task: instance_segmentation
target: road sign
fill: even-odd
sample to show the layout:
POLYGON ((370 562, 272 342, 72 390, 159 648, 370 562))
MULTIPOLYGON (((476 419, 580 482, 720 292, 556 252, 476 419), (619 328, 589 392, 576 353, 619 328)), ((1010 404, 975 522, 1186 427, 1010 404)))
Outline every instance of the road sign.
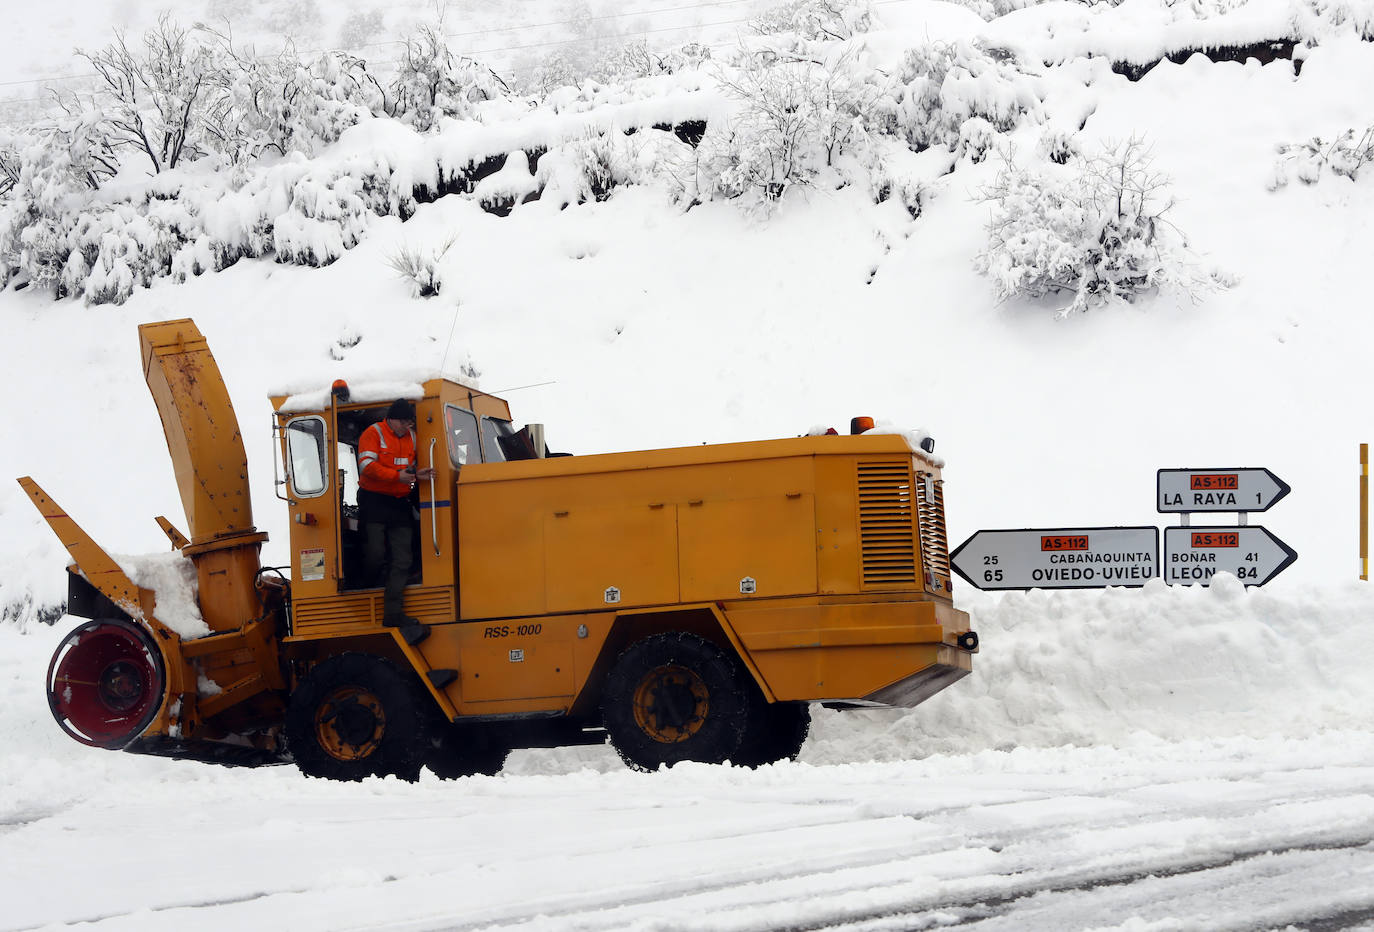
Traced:
POLYGON ((1158 552, 1158 530, 1154 527, 1114 527, 1106 528, 979 530, 950 555, 952 568, 975 588, 990 590, 1095 588, 1113 586, 1138 587, 1159 575, 1158 552))
POLYGON ((1233 574, 1247 586, 1262 586, 1297 559, 1297 553, 1262 526, 1249 525, 1228 527, 1169 527, 1165 529, 1164 552, 1165 582, 1174 585, 1208 585, 1216 572, 1223 571, 1233 574))
POLYGON ((1191 512, 1263 512, 1289 493, 1290 487, 1266 468, 1226 468, 1222 469, 1159 469, 1157 483, 1157 510, 1162 513, 1191 512))

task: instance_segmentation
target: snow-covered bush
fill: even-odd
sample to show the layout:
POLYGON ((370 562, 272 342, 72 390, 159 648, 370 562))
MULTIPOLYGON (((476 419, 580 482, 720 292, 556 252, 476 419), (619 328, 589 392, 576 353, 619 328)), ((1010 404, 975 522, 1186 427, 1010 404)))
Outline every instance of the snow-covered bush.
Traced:
POLYGON ((1309 24, 1308 31, 1314 33, 1326 32, 1353 33, 1365 41, 1374 41, 1374 4, 1366 0, 1307 0, 1306 4, 1297 4, 1299 8, 1308 7, 1315 22, 1309 24))
POLYGON ((22 159, 20 151, 21 139, 17 134, 11 134, 0 128, 0 199, 4 198, 13 191, 19 182, 22 163, 22 159))
POLYGON ((873 9, 869 0, 788 0, 767 10, 749 22, 749 27, 760 35, 792 33, 809 40, 832 39, 847 40, 857 34, 869 31, 873 21, 873 9))
POLYGON ((122 33, 116 33, 116 40, 99 51, 79 51, 95 70, 98 80, 97 89, 88 96, 72 95, 66 107, 68 113, 98 114, 104 131, 114 148, 132 148, 148 158, 155 173, 174 168, 184 159, 193 159, 205 151, 205 114, 217 77, 217 66, 213 52, 189 30, 178 25, 166 14, 144 35, 142 55, 129 48, 122 33))
POLYGON ((978 47, 965 41, 931 43, 908 50, 903 64, 894 119, 897 130, 917 152, 937 144, 961 154, 965 140, 981 141, 985 135, 981 127, 977 133, 964 133, 964 123, 974 119, 983 120, 993 133, 1004 133, 1016 127, 1023 119, 1044 120, 1038 81, 1008 63, 996 60, 978 47))
POLYGON ((81 213, 66 238, 70 251, 63 278, 64 289, 73 295, 83 293, 89 304, 123 304, 136 286, 148 288, 153 280, 171 274, 174 257, 182 246, 193 223, 178 202, 152 202, 141 211, 130 204, 121 204, 103 209, 91 209, 81 213))
MULTIPOLYGON (((985 21, 991 21, 1008 13, 1044 2, 1044 0, 951 0, 949 1, 969 9, 985 21)), ((1117 5, 1122 0, 1096 0, 1105 4, 1117 5)), ((1079 0, 1088 5, 1093 5, 1094 0, 1079 0)))
POLYGON ((1152 169, 1149 151, 1141 138, 1132 138, 1088 160, 1074 158, 1061 170, 1022 168, 1009 162, 981 197, 994 207, 987 228, 988 246, 976 259, 976 268, 991 278, 1000 299, 1016 296, 1037 298, 1053 294, 1070 294, 1070 302, 1058 312, 1062 318, 1114 299, 1129 300, 1163 286, 1179 286, 1190 293, 1207 281, 1196 273, 1183 236, 1164 216, 1173 202, 1168 198, 1168 179, 1152 169))
POLYGON ((70 273, 65 276, 71 249, 67 236, 90 193, 113 174, 112 153, 87 133, 91 123, 83 119, 65 118, 39 132, 9 135, 0 158, 7 184, 0 192, 0 287, 15 279, 53 290, 59 297, 72 292, 66 286, 70 273))
POLYGON ((740 54, 733 69, 721 69, 721 83, 740 106, 729 120, 712 122, 702 142, 703 190, 732 198, 753 190, 774 201, 792 184, 809 184, 824 168, 834 168, 842 155, 866 154, 883 119, 882 104, 886 90, 874 80, 881 77, 858 66, 853 55, 847 52, 822 62, 778 55, 765 48, 740 54))
POLYGON ((409 283, 413 297, 422 298, 436 296, 440 293, 443 283, 439 263, 457 241, 451 237, 440 246, 428 249, 403 243, 396 252, 387 257, 387 264, 403 279, 409 283))
POLYGON ((390 86, 383 112, 424 132, 433 128, 441 117, 472 118, 476 104, 502 96, 509 91, 502 79, 484 65, 451 51, 442 32, 434 26, 424 25, 407 39, 396 77, 390 86))
POLYGON ((274 56, 259 56, 234 49, 229 33, 212 33, 218 44, 216 84, 206 111, 207 148, 222 154, 232 165, 241 165, 270 151, 312 154, 321 146, 337 141, 342 131, 382 108, 384 94, 361 60, 342 52, 326 52, 305 64, 289 44, 274 56))
POLYGON ((710 46, 692 42, 680 46, 669 51, 662 57, 663 70, 670 74, 698 68, 705 63, 711 60, 712 54, 710 46))
POLYGON ((1329 142, 1317 137, 1299 143, 1279 145, 1278 150, 1280 156, 1269 183, 1270 191, 1285 186, 1292 176, 1309 185, 1318 182, 1325 170, 1354 180, 1364 166, 1374 162, 1374 125, 1362 131, 1348 129, 1329 142))
POLYGON ((308 172, 292 186, 290 208, 273 219, 273 247, 278 261, 320 267, 330 264, 358 243, 372 215, 364 198, 360 196, 361 180, 350 174, 326 172, 317 177, 308 172))
POLYGON ((651 51, 643 39, 609 48, 596 57, 589 71, 589 77, 604 83, 622 82, 667 72, 663 60, 651 51))

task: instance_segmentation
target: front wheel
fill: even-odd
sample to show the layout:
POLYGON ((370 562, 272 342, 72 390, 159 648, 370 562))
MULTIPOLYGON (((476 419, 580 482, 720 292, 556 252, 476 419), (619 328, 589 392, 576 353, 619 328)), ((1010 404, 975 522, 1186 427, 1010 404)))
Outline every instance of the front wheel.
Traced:
POLYGON ((730 758, 740 746, 749 715, 749 699, 743 671, 733 656, 701 637, 681 632, 650 636, 635 643, 619 656, 606 682, 602 705, 603 721, 615 748, 627 765, 644 771, 683 761, 721 763, 730 758))
POLYGON ((391 774, 412 782, 418 778, 426 741, 425 716, 415 691, 395 666, 384 659, 360 653, 344 653, 315 665, 291 695, 286 718, 287 745, 301 771, 306 775, 353 782, 368 776, 391 774))

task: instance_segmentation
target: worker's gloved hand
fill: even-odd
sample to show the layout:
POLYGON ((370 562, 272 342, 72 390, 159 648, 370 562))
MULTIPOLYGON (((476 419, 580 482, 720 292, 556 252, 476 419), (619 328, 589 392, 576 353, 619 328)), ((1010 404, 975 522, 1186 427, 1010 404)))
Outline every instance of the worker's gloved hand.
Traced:
POLYGON ((415 474, 418 479, 423 480, 427 480, 431 478, 435 475, 435 470, 430 467, 424 467, 417 470, 415 474))

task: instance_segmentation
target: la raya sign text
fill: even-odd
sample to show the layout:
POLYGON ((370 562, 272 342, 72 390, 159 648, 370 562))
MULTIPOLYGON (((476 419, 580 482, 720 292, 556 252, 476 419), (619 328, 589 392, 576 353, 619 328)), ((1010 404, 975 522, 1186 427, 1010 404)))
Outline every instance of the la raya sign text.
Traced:
POLYGON ((1290 487, 1266 468, 1235 468, 1231 469, 1159 469, 1157 478, 1158 500, 1157 510, 1162 513, 1221 512, 1263 512, 1291 492, 1290 487))

